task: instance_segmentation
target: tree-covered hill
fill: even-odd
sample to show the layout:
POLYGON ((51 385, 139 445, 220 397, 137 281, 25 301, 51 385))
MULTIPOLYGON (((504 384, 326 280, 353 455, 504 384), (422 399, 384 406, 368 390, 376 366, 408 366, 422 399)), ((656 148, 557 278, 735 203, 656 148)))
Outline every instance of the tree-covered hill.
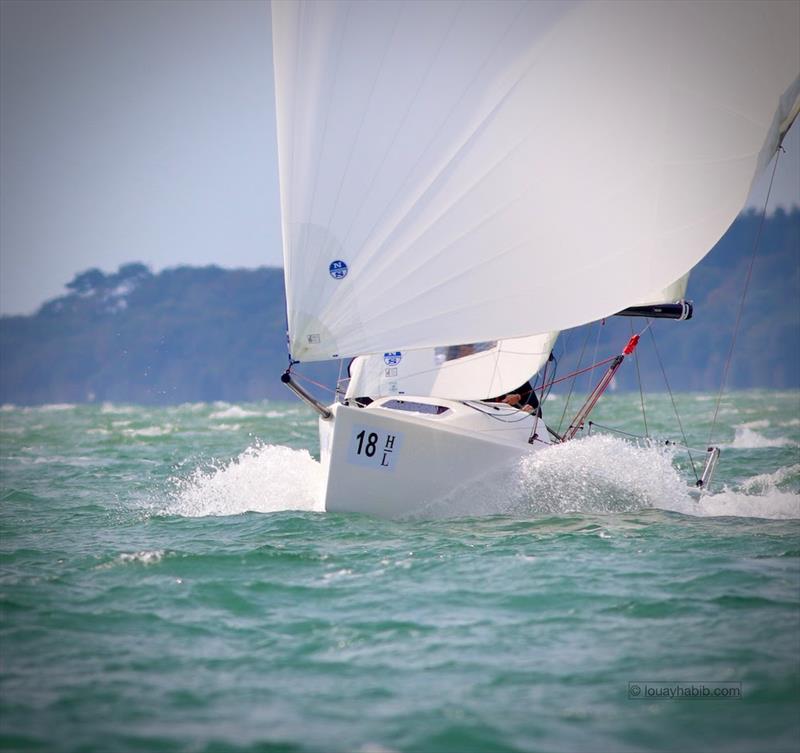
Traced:
MULTIPOLYGON (((167 269, 155 275, 141 263, 130 263, 110 275, 95 269, 78 274, 67 286, 67 294, 44 304, 35 315, 0 317, 0 402, 22 404, 98 401, 161 403, 220 400, 239 401, 290 397, 277 378, 286 365, 283 277, 281 269, 227 270, 216 267, 167 269)), ((779 210, 765 221, 729 380, 730 388, 766 387, 779 388, 800 387, 800 209, 787 213, 779 210)), ((712 390, 718 387, 760 218, 750 212, 741 216, 721 241, 692 274, 688 294, 695 304, 695 317, 687 322, 658 321, 653 329, 673 390, 712 390)), ((629 338, 631 325, 640 329, 645 321, 611 318, 604 324, 563 333, 556 350, 562 375, 577 365, 579 352, 584 351, 583 365, 618 351, 629 338)), ((643 382, 650 389, 663 389, 663 380, 648 334, 642 341, 640 360, 643 382)), ((337 365, 303 365, 302 372, 333 385, 337 371, 337 365)), ((628 365, 618 373, 617 386, 622 389, 636 389, 636 369, 628 365)))
POLYGON ((70 293, 45 304, 33 317, 4 317, 0 322, 0 399, 4 402, 22 403, 105 401, 148 403, 221 400, 253 400, 286 394, 277 377, 286 364, 283 276, 281 269, 225 270, 217 267, 168 269, 155 276, 142 264, 128 264, 108 276, 95 269, 80 274, 67 286, 70 293))

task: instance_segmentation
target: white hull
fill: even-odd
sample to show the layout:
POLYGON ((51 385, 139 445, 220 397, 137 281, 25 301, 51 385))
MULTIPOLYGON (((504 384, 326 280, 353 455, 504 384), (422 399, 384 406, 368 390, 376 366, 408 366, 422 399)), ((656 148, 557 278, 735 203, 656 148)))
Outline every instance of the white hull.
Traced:
POLYGON ((522 456, 549 445, 549 438, 544 421, 506 406, 404 396, 402 401, 385 397, 364 408, 341 404, 331 405, 332 419, 320 420, 321 461, 324 469, 325 510, 340 512, 360 512, 387 518, 403 517, 433 511, 441 500, 448 498, 459 487, 497 472, 509 471, 522 456), (423 410, 428 406, 442 410, 439 414, 408 410, 409 402, 423 410), (528 442, 535 425, 537 438, 532 444, 528 442))

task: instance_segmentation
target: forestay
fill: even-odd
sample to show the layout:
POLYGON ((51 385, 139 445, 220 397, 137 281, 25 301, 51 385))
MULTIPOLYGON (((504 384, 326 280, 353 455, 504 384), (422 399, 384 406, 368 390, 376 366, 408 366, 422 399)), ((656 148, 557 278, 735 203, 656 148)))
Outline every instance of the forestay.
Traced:
POLYGON ((457 399, 486 399, 504 394, 522 385, 546 363, 558 333, 545 334, 499 341, 482 350, 471 352, 471 346, 458 346, 454 348, 431 348, 401 352, 396 351, 355 358, 350 369, 351 377, 346 396, 352 398, 363 396, 377 397, 391 395, 419 395, 457 399))
POLYGON ((800 51, 800 5, 795 2, 481 2, 351 2, 327 0, 323 2, 272 2, 272 17, 281 204, 290 346, 294 359, 309 360, 511 338, 564 329, 611 314, 682 277, 716 243, 742 207, 755 175, 766 165, 797 112, 800 51))

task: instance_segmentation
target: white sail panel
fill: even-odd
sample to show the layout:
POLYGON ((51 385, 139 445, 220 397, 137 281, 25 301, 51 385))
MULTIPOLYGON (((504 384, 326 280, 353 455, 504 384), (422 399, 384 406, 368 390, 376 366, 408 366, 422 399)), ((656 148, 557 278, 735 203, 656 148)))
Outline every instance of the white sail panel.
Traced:
POLYGON ((635 306, 656 305, 666 303, 673 303, 678 302, 685 297, 690 273, 688 272, 677 280, 664 288, 639 297, 629 303, 628 306, 635 306))
POLYGON ((290 345, 294 359, 309 360, 510 338, 563 329, 611 314, 682 277, 717 242, 743 205, 753 180, 773 153, 796 108, 800 50, 800 4, 792 2, 482 2, 272 2, 282 220, 290 345))
POLYGON ((358 357, 351 363, 347 398, 366 396, 373 398, 390 395, 410 395, 481 400, 505 394, 522 385, 541 369, 548 360, 558 333, 548 333, 539 335, 499 341, 489 348, 471 353, 469 346, 455 346, 468 348, 466 354, 446 353, 447 349, 431 348, 358 357))

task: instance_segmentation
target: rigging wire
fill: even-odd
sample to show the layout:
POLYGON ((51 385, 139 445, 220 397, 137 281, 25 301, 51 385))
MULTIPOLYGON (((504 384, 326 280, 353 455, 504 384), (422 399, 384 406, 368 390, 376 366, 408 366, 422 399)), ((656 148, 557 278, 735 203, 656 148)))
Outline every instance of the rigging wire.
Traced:
POLYGON ((591 327, 587 327, 587 331, 579 357, 574 376, 575 376, 571 384, 558 426, 557 432, 561 434, 562 425, 566 415, 573 392, 582 361, 591 331, 591 327))
POLYGON ((539 403, 543 403, 549 397, 553 384, 557 381, 556 378, 558 372, 559 360, 551 351, 551 358, 554 364, 552 378, 552 380, 548 385, 543 378, 543 383, 540 389, 542 396, 539 403))
MULTIPOLYGON (((543 383, 539 389, 542 396, 539 400, 541 405, 550 393, 554 385, 572 379, 570 395, 579 376, 614 361, 618 356, 614 355, 568 373, 562 377, 556 378, 559 360, 551 352, 554 367, 551 381, 546 381, 548 366, 550 359, 546 362, 541 376, 543 383)), ((329 392, 336 394, 338 390, 294 370, 294 366, 300 364, 298 360, 291 359, 287 370, 300 380, 305 381, 329 392)), ((591 330, 588 330, 578 361, 578 366, 582 361, 591 330)), ((438 369, 428 369, 415 372, 414 375, 423 374, 436 371, 438 369)), ((341 379, 343 360, 339 358, 339 378, 336 385, 341 379)), ((507 415, 515 415, 519 410, 509 405, 510 411, 507 415)), ((652 321, 639 333, 640 337, 650 328, 652 321)), ((462 402, 477 410, 480 410, 468 400, 462 402)), ((569 402, 569 395, 561 419, 563 421, 569 402)), ((533 389, 537 389, 539 378, 538 374, 534 382, 533 389)), ((348 365, 348 377, 350 377, 350 365, 348 365)))
POLYGON ((650 439, 648 437, 628 432, 608 426, 592 421, 588 421, 589 431, 590 434, 593 426, 613 433, 622 435, 636 439, 650 439))
MULTIPOLYGON (((542 373, 542 381, 543 385, 541 391, 541 398, 536 398, 535 389, 539 379, 538 373, 531 390, 534 397, 538 402, 533 411, 535 418, 529 441, 532 443, 537 437, 537 430, 539 421, 542 416, 542 405, 545 399, 544 386, 547 380, 547 372, 550 361, 553 360, 552 352, 545 363, 542 373)), ((530 395, 526 400, 529 399, 530 395)))
POLYGON ((678 411, 661 358, 657 346, 653 330, 648 324, 648 326, 654 349, 658 362, 673 408, 680 431, 687 449, 687 452, 696 481, 700 481, 695 466, 694 460, 689 449, 689 443, 682 425, 678 411))
POLYGON ((600 366, 602 366, 613 361, 617 358, 617 355, 613 355, 595 363, 567 374, 559 379, 554 379, 542 387, 550 388, 555 384, 565 381, 571 378, 574 378, 591 370, 600 366))
MULTIPOLYGON (((598 324, 593 356, 593 365, 597 360, 597 355, 599 347, 599 342, 602 330, 605 324, 605 319, 602 319, 598 324)), ((593 374, 595 366, 593 366, 587 378, 586 392, 591 392, 593 383, 593 374)))
POLYGON ((667 446, 680 448, 687 451, 691 450, 700 453, 705 451, 697 448, 689 448, 684 444, 668 439, 657 439, 653 437, 635 434, 618 429, 592 421, 588 421, 591 432, 591 427, 595 427, 617 434, 640 440, 644 440, 652 444, 656 442, 667 446))
POLYGON ((749 287, 766 216, 767 209, 779 159, 781 153, 785 151, 780 144, 776 155, 762 212, 751 255, 734 327, 729 350, 725 364, 716 403, 708 439, 707 446, 711 446, 722 398, 726 384, 744 308, 745 301, 749 287))
POLYGON ((336 388, 335 393, 337 401, 340 399, 341 394, 343 400, 344 395, 340 388, 342 384, 342 376, 344 360, 340 358, 338 364, 338 371, 336 383, 336 388))
POLYGON ((308 382, 318 387, 334 394, 336 394, 336 390, 328 386, 296 371, 292 370, 291 374, 297 378, 297 379, 308 382))
MULTIPOLYGON (((634 359, 638 383, 644 428, 646 437, 649 437, 646 414, 640 370, 638 353, 638 349, 634 351, 634 359)), ((629 319, 631 337, 634 335, 633 321, 629 319)), ((648 327, 649 325, 649 319, 648 321, 648 327)))

